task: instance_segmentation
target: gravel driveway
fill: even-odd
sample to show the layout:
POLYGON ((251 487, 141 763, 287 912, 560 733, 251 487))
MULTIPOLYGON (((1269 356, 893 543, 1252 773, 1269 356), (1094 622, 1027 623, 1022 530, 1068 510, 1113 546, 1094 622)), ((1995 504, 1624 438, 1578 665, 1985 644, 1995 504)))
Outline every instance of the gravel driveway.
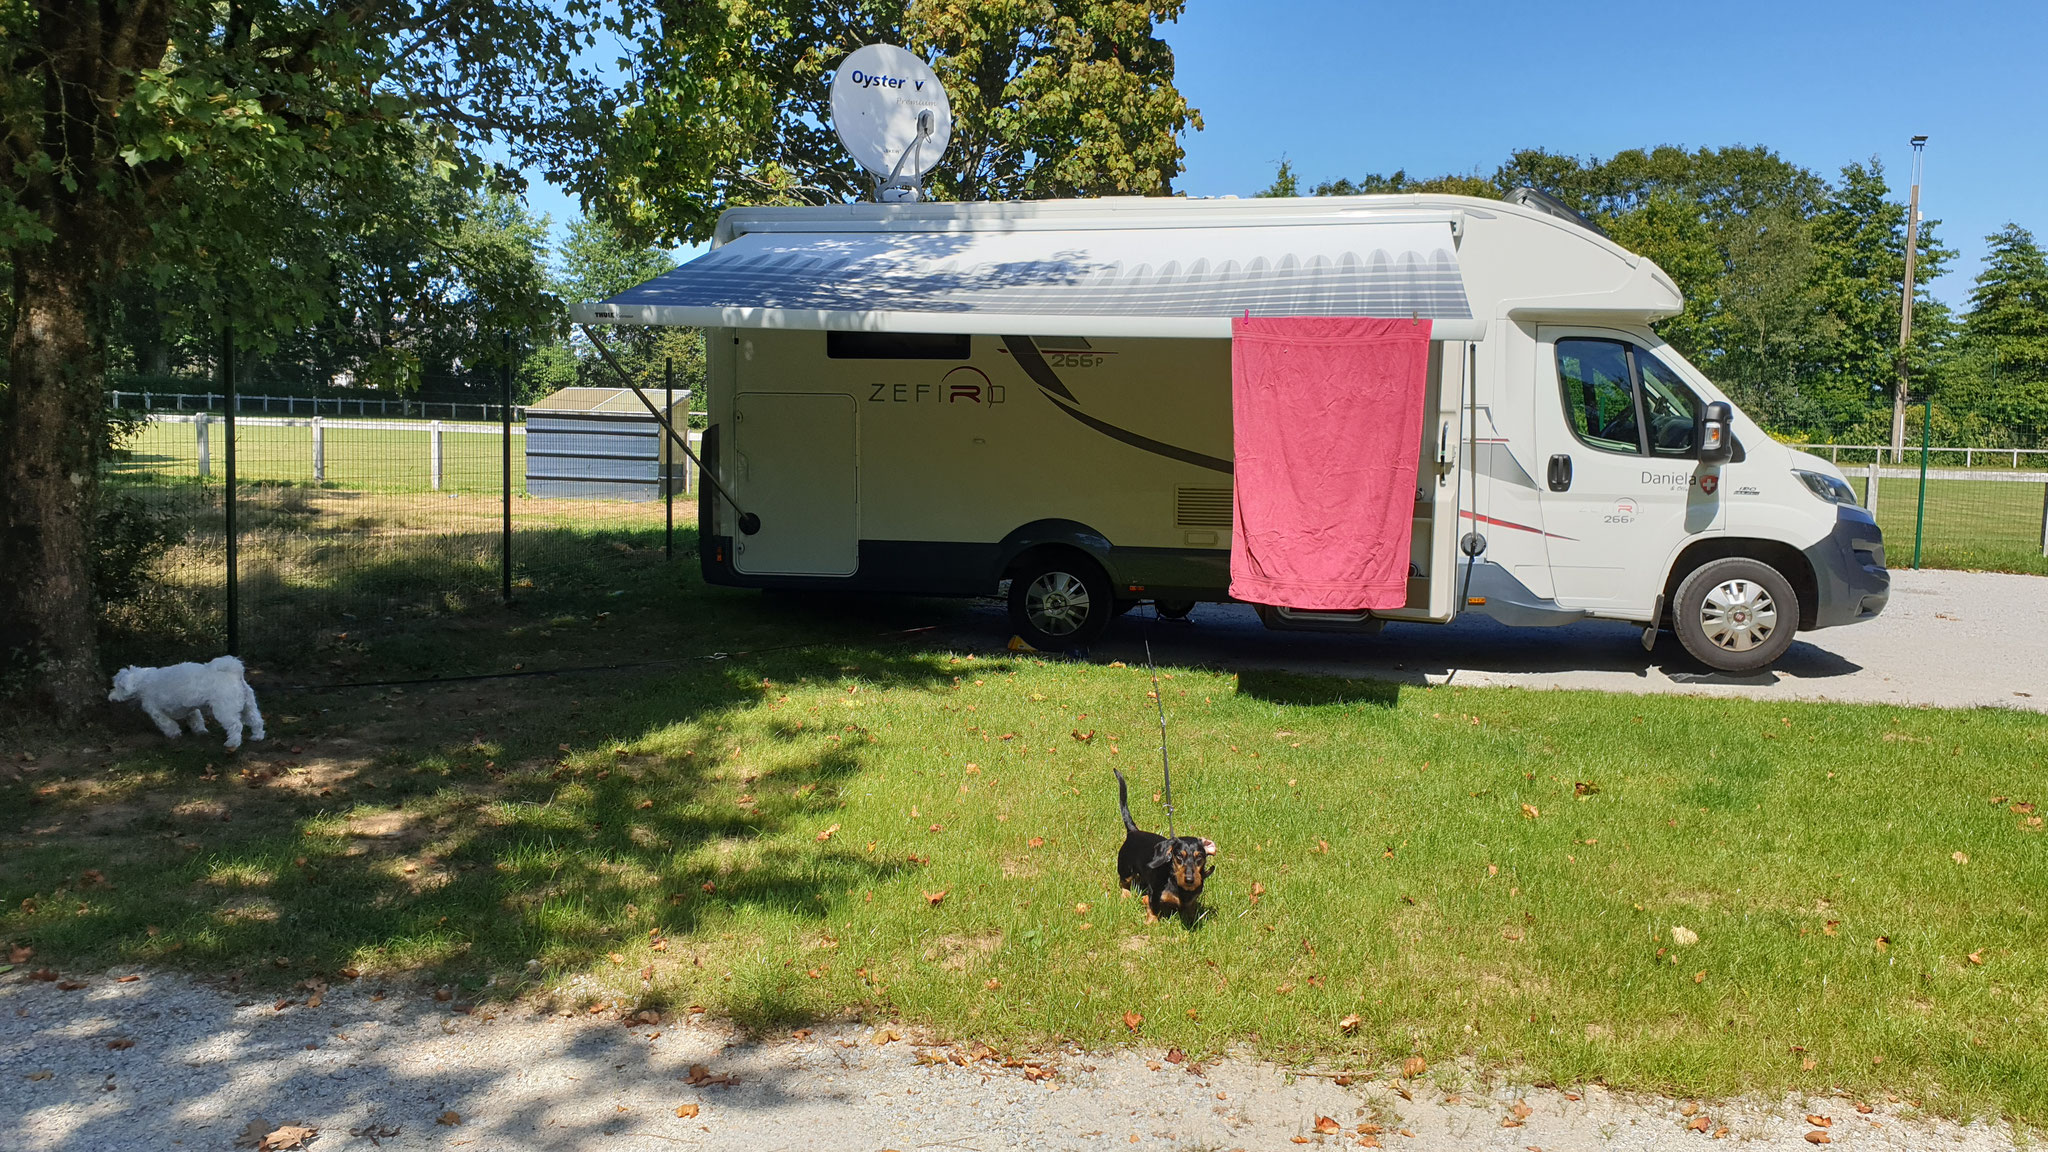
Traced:
POLYGON ((1098 1053, 1061 1049, 1016 1064, 980 1049, 924 1045, 911 1030, 842 1023, 753 1043, 701 1017, 630 1026, 615 1013, 559 1015, 514 1008, 465 1012, 419 992, 382 995, 360 984, 330 991, 312 1008, 303 993, 238 994, 164 973, 98 974, 74 989, 16 974, 0 977, 0 1148, 25 1152, 88 1149, 230 1149, 239 1138, 293 1125, 318 1130, 312 1149, 798 1149, 813 1150, 1209 1148, 1259 1150, 1307 1146, 1519 1150, 1699 1148, 1718 1135, 1754 1149, 1807 1149, 1811 1131, 1844 1148, 1943 1148, 1964 1152, 2015 1147, 2014 1133, 2001 1123, 1962 1125, 1916 1115, 1910 1101, 1827 1099, 1680 1101, 1607 1092, 1480 1084, 1457 1065, 1431 1068, 1413 1080, 1360 1075, 1351 1083, 1236 1058, 1199 1067, 1145 1046, 1098 1053))
MULTIPOLYGON (((1376 636, 1270 632, 1242 605, 1200 605, 1187 625, 1162 622, 1150 626, 1155 656, 1163 661, 1233 668, 1257 668, 1411 682, 1687 693, 1775 699, 1793 698, 1951 707, 1993 706, 2048 711, 2048 577, 1972 572, 1894 570, 1890 605, 1875 621, 1801 634, 1773 671, 1743 677, 1714 674, 1692 660, 1668 633, 1659 637, 1654 653, 1643 652, 1640 626, 1598 621, 1556 628, 1511 629, 1484 617, 1466 616, 1450 625, 1392 624, 1376 636)), ((1142 608, 1118 623, 1090 653, 1096 659, 1142 660, 1148 612, 1142 608)), ((1006 632, 1006 623, 992 618, 987 628, 1006 632)))

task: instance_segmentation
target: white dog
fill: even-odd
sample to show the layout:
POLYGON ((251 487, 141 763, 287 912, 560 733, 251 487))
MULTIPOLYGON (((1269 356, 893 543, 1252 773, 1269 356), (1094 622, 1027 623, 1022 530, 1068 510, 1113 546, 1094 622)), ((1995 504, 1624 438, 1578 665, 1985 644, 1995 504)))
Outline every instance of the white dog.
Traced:
POLYGON ((233 656, 222 656, 203 665, 189 662, 161 668, 127 667, 116 674, 108 700, 116 702, 136 700, 165 736, 174 739, 180 736, 179 720, 185 720, 194 734, 207 732, 203 711, 210 708, 227 737, 224 747, 232 752, 242 745, 245 726, 251 739, 265 740, 264 724, 253 689, 247 685, 243 664, 233 656))

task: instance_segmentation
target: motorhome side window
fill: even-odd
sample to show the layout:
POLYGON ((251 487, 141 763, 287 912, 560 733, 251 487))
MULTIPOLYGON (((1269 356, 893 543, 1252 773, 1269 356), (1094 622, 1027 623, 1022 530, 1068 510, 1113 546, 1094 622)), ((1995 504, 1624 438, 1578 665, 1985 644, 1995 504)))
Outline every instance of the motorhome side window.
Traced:
POLYGON ((1624 341, 1590 338, 1569 338, 1556 341, 1557 368, 1565 411, 1577 437, 1592 448, 1623 454, 1689 457, 1694 456, 1698 400, 1676 373, 1645 349, 1624 341))
POLYGON ((831 331, 826 333, 827 356, 834 359, 966 360, 971 358, 971 335, 914 333, 887 333, 831 331))
POLYGON ((1633 384, 1628 359, 1629 345, 1619 341, 1573 337, 1556 341, 1557 368, 1567 417, 1579 439, 1594 448, 1617 453, 1638 454, 1642 451, 1639 437, 1633 384))
POLYGON ((1653 453, 1661 456, 1690 457, 1694 455, 1698 405, 1696 397, 1677 375, 1649 352, 1636 347, 1634 353, 1641 384, 1641 392, 1651 434, 1650 442, 1653 453))

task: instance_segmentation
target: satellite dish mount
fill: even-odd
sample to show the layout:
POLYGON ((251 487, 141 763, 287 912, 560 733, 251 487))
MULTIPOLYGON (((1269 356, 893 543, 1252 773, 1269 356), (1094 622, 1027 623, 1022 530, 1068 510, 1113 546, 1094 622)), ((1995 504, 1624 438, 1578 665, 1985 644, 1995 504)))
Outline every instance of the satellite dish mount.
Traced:
POLYGON ((842 144, 871 177, 875 199, 881 202, 917 202, 921 197, 919 182, 938 163, 949 141, 952 123, 947 95, 929 65, 909 51, 893 45, 875 44, 862 47, 847 56, 834 72, 830 95, 833 123, 842 144))

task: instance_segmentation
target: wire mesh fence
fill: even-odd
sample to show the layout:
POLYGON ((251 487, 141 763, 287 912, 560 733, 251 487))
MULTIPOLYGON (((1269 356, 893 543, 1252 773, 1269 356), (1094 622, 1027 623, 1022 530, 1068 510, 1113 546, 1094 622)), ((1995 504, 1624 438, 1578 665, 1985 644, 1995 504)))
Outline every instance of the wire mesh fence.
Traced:
MULTIPOLYGON (((694 547, 691 479, 679 455, 625 463, 645 470, 647 483, 584 498, 528 490, 529 461, 525 420, 465 420, 239 415, 230 434, 224 414, 152 410, 118 450, 106 476, 110 500, 129 506, 170 541, 134 594, 108 607, 117 654, 125 635, 150 663, 234 647, 249 660, 344 678, 374 645, 379 669, 451 670, 461 665, 460 625, 485 621, 509 599, 587 617, 602 612, 617 586, 621 557, 688 557, 694 547), (233 443, 233 549, 229 533, 229 443, 233 443)), ((522 626, 508 617, 498 627, 522 626)))

